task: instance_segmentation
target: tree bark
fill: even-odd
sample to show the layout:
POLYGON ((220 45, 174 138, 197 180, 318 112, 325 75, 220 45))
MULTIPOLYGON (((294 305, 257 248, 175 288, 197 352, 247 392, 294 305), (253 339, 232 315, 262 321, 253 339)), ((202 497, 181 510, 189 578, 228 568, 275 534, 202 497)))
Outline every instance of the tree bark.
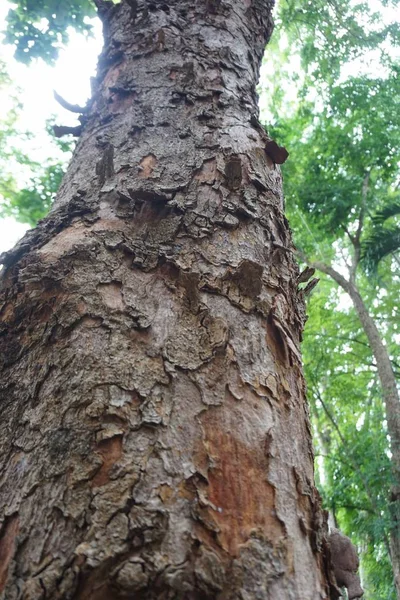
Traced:
POLYGON ((299 347, 305 309, 296 282, 298 272, 283 207, 280 170, 264 152, 268 138, 257 122, 256 84, 263 50, 272 30, 271 0, 178 0, 166 2, 133 0, 119 4, 101 3, 105 40, 88 112, 82 118, 82 133, 51 214, 4 258, 1 287, 1 355, 2 359, 0 491, 0 590, 6 600, 239 599, 303 600, 334 597, 324 539, 326 528, 313 478, 313 453, 299 347))
POLYGON ((400 600, 400 399, 395 376, 388 351, 383 342, 381 335, 362 298, 353 278, 353 282, 349 281, 333 268, 320 262, 314 262, 313 266, 331 277, 349 295, 369 343, 371 351, 374 356, 383 396, 387 425, 387 429, 390 439, 392 474, 391 496, 389 502, 389 510, 391 518, 390 537, 390 557, 392 565, 397 596, 400 600))

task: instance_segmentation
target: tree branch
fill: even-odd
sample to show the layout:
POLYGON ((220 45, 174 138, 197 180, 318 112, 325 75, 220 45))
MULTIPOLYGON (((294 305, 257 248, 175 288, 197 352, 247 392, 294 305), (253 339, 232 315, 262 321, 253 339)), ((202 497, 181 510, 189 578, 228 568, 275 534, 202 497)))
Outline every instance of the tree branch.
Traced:
POLYGON ((370 170, 368 170, 364 178, 362 186, 361 197, 361 203, 357 230, 355 234, 353 243, 354 251, 353 259, 352 264, 350 271, 350 282, 354 284, 356 276, 356 272, 361 256, 361 245, 360 241, 363 227, 366 210, 367 198, 369 188, 370 174, 370 170))
POLYGON ((329 276, 345 291, 350 294, 352 286, 350 282, 337 271, 332 267, 326 264, 321 261, 316 261, 314 262, 308 263, 310 267, 313 267, 329 276))
POLYGON ((362 200, 361 204, 357 230, 355 236, 355 240, 358 245, 360 244, 360 240, 366 211, 366 202, 369 189, 370 174, 372 173, 368 170, 364 178, 362 188, 362 200))
POLYGON ((349 238, 352 244, 353 246, 355 242, 355 238, 350 232, 346 225, 343 224, 342 226, 345 232, 349 238))
POLYGON ((310 336, 310 335, 328 338, 329 339, 335 339, 348 342, 351 343, 356 343, 368 348, 370 348, 369 344, 358 339, 344 336, 340 336, 330 335, 322 333, 319 331, 315 332, 308 330, 307 331, 307 335, 310 336))
POLYGON ((349 447, 336 421, 327 406, 323 399, 318 387, 315 381, 313 381, 314 385, 314 390, 322 406, 324 411, 331 422, 338 435, 344 449, 348 450, 347 451, 349 460, 354 470, 360 478, 364 488, 369 501, 374 512, 377 513, 378 509, 374 498, 366 481, 359 465, 355 460, 349 447))
POLYGON ((57 138, 64 137, 62 136, 70 134, 76 137, 80 137, 82 130, 82 126, 80 125, 75 127, 63 126, 54 125, 53 128, 54 133, 57 138))
POLYGON ((53 94, 55 99, 62 107, 71 112, 76 113, 83 114, 89 110, 87 106, 83 107, 82 107, 78 105, 74 105, 70 103, 63 98, 54 90, 53 89, 53 94))

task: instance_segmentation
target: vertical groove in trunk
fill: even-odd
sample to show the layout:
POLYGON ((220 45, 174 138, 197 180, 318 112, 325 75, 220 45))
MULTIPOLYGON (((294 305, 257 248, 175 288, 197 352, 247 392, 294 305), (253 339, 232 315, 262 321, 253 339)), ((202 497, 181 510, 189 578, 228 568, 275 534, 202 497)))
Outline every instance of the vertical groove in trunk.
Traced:
POLYGON ((1 292, 2 397, 0 480, 1 527, 0 534, 0 588, 4 598, 98 600, 131 598, 156 599, 312 599, 329 597, 324 553, 324 524, 313 480, 313 457, 299 346, 305 311, 297 290, 293 248, 283 210, 280 170, 263 151, 268 137, 257 124, 256 85, 263 48, 272 30, 271 3, 264 0, 201 0, 162 2, 138 0, 109 7, 103 14, 105 37, 90 112, 51 215, 6 257, 1 292))

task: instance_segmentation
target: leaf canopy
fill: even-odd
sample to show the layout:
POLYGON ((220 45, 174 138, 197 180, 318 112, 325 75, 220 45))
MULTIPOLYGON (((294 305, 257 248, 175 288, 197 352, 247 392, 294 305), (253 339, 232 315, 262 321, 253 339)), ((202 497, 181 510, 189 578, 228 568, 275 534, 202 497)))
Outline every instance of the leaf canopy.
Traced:
POLYGON ((40 58, 51 64, 57 59, 60 48, 68 42, 70 27, 81 33, 91 34, 92 26, 87 19, 96 16, 94 4, 89 0, 19 0, 9 11, 7 18, 7 26, 5 34, 5 42, 11 44, 15 47, 15 59, 27 64, 34 59, 40 58))

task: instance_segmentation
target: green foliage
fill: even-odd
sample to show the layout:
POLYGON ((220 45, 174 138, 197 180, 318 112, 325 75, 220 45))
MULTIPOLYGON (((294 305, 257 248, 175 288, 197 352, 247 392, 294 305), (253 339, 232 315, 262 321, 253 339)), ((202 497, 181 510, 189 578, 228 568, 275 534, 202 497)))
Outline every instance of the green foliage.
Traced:
MULTIPOLYGON (((372 10, 370 2, 350 2, 346 0, 282 0, 279 5, 279 11, 277 17, 277 27, 287 35, 291 47, 298 49, 304 70, 312 80, 320 80, 329 85, 339 77, 342 65, 349 62, 370 50, 380 50, 384 55, 386 42, 395 45, 400 42, 400 24, 395 22, 386 23, 380 10, 372 10)), ((398 0, 388 1, 380 3, 385 7, 394 8, 398 7, 398 0)))
MULTIPOLYGON (((400 106, 399 65, 391 58, 390 44, 399 44, 399 25, 380 15, 379 4, 353 3, 343 0, 318 1, 282 0, 278 8, 276 36, 267 55, 272 75, 264 87, 268 102, 268 133, 289 151, 289 160, 283 165, 284 187, 288 215, 298 249, 310 261, 319 260, 349 276, 350 271, 366 306, 383 335, 396 372, 400 378, 398 346, 400 278, 399 265, 391 253, 399 248, 400 106), (367 52, 369 68, 362 68, 362 58, 367 52), (358 267, 359 253, 368 276, 358 267), (369 277, 380 262, 377 277, 369 277)), ((388 538, 391 525, 388 502, 392 473, 384 410, 375 363, 365 335, 350 303, 332 280, 324 279, 311 298, 303 348, 316 451, 317 475, 326 507, 335 515, 339 525, 360 548, 366 600, 394 600, 395 596, 388 546, 388 538)), ((382 3, 394 9, 399 2, 382 3)))
MULTIPOLYGON (((28 133, 20 131, 18 127, 18 116, 22 109, 16 97, 17 90, 14 97, 10 96, 12 103, 10 109, 0 124, 0 217, 13 216, 16 220, 34 226, 38 220, 47 214, 61 181, 65 162, 56 161, 50 158, 45 164, 38 163, 21 150, 21 142, 28 141, 33 137, 28 133), (20 184, 21 180, 27 180, 27 185, 20 184)), ((55 140, 49 121, 48 132, 54 141, 65 154, 66 160, 71 149, 71 142, 55 140)), ((11 90, 9 78, 4 65, 0 64, 0 87, 4 90, 11 90)))
POLYGON ((352 538, 360 550, 366 598, 372 600, 396 600, 387 545, 390 522, 387 501, 391 480, 391 474, 388 443, 380 392, 375 365, 367 341, 353 310, 349 307, 340 310, 336 307, 343 298, 329 279, 323 279, 311 300, 303 347, 304 363, 312 414, 319 486, 322 490, 325 507, 334 515, 343 531, 352 538))
POLYGON ((364 570, 364 577, 363 584, 367 592, 367 597, 373 600, 396 600, 397 596, 394 589, 392 571, 389 557, 386 546, 375 536, 367 541, 363 547, 362 562, 364 570))
POLYGON ((363 241, 363 246, 362 261, 367 272, 373 275, 377 275, 378 266, 380 262, 390 255, 394 256, 400 265, 400 260, 397 258, 400 250, 400 203, 398 194, 397 193, 395 199, 374 214, 371 220, 370 229, 363 241))
POLYGON ((64 173, 63 167, 60 163, 52 164, 48 164, 43 167, 37 163, 31 163, 30 167, 33 173, 27 187, 19 189, 13 179, 9 177, 4 181, 0 181, 0 194, 4 199, 3 203, 0 209, 0 216, 12 216, 20 222, 35 226, 39 220, 45 216, 51 207, 52 202, 61 182, 62 177, 64 173))
POLYGON ((89 0, 18 0, 10 10, 7 17, 7 28, 5 34, 5 42, 15 46, 15 58, 24 63, 29 63, 32 59, 41 58, 47 62, 52 63, 56 60, 60 47, 68 42, 70 27, 82 33, 90 34, 92 28, 87 19, 96 15, 93 3, 89 0))
POLYGON ((363 199, 362 190, 365 177, 370 173, 369 190, 366 199, 366 211, 373 211, 378 207, 384 207, 398 176, 398 164, 400 160, 400 80, 397 67, 386 78, 373 78, 363 77, 351 78, 340 85, 333 86, 322 108, 318 109, 319 98, 313 101, 301 100, 296 112, 287 120, 276 120, 269 129, 272 135, 289 148, 292 159, 284 169, 286 198, 307 214, 315 226, 323 232, 330 232, 335 240, 339 229, 342 234, 357 220, 363 199))

